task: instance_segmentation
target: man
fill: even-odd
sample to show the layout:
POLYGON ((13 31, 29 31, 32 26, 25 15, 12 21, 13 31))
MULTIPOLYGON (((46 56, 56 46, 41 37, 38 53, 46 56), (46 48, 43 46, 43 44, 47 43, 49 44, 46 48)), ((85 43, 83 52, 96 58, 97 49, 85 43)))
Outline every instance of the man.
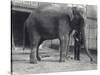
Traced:
POLYGON ((71 28, 73 29, 74 33, 73 38, 74 36, 74 59, 76 60, 80 60, 80 47, 83 42, 82 38, 83 40, 82 29, 84 26, 84 19, 80 13, 77 9, 77 7, 73 7, 72 9, 73 13, 73 18, 71 22, 71 28))

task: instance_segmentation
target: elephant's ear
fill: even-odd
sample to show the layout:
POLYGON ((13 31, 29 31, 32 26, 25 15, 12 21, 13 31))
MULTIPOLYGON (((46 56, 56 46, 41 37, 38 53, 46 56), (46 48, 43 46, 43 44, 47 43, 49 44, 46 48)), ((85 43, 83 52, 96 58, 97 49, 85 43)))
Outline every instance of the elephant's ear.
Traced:
POLYGON ((85 24, 81 26, 85 26, 83 28, 86 33, 87 25, 87 13, 86 6, 79 6, 78 9, 78 11, 82 17, 83 18, 83 22, 80 22, 83 24, 85 24))
POLYGON ((78 9, 78 10, 80 14, 84 19, 85 21, 87 17, 87 13, 86 6, 80 6, 78 9))
POLYGON ((87 11, 86 6, 79 5, 77 8, 77 10, 82 17, 84 21, 84 23, 83 23, 85 27, 86 30, 87 22, 87 11))
POLYGON ((85 6, 81 5, 74 5, 72 8, 73 11, 74 9, 84 18, 86 18, 86 6, 84 5, 85 6))
POLYGON ((66 14, 69 15, 71 21, 73 19, 74 15, 73 16, 72 6, 68 6, 70 7, 67 7, 66 14))
POLYGON ((80 13, 82 16, 84 20, 84 25, 85 35, 87 31, 86 32, 87 28, 87 11, 85 6, 84 8, 82 8, 80 9, 80 13))

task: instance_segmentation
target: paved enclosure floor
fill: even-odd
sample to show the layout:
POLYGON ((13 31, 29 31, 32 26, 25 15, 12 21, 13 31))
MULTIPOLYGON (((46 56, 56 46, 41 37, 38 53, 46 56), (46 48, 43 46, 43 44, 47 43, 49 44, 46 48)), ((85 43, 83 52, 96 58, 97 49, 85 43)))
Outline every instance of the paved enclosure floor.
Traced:
MULTIPOLYGON (((59 63, 58 61, 59 59, 59 52, 56 50, 50 49, 48 48, 40 49, 39 53, 41 57, 42 61, 41 61, 36 64, 30 64, 29 61, 29 57, 30 51, 29 49, 25 49, 24 52, 22 49, 18 48, 16 50, 12 50, 12 70, 14 75, 30 74, 39 73, 43 73, 58 72, 63 72, 72 71, 76 71, 91 70, 96 70, 97 68, 97 58, 95 54, 92 54, 94 59, 94 62, 92 63, 90 62, 88 56, 86 54, 82 53, 81 52, 81 56, 80 60, 81 59, 80 61, 76 61, 72 59, 70 59, 70 58, 66 60, 66 62, 59 63)), ((73 52, 69 52, 69 56, 73 58, 73 52)))

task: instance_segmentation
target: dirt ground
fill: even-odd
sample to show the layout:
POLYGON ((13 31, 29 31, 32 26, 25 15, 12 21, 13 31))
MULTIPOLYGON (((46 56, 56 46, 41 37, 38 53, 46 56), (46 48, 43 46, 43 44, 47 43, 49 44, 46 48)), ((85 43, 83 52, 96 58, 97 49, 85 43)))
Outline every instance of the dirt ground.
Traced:
MULTIPOLYGON (((85 53, 81 53, 80 59, 81 59, 80 61, 76 61, 72 59, 65 60, 67 61, 65 62, 60 63, 58 62, 59 60, 59 51, 47 48, 40 49, 39 53, 41 57, 42 60, 36 64, 30 64, 29 61, 29 57, 30 51, 29 49, 25 49, 24 52, 21 48, 17 48, 14 50, 12 50, 12 70, 14 75, 30 74, 39 73, 43 73, 58 72, 63 72, 72 71, 76 71, 91 70, 96 70, 97 68, 97 59, 96 54, 92 54, 94 59, 94 63, 92 63, 90 62, 88 57, 85 53)), ((73 52, 69 52, 69 56, 73 58, 73 52)))

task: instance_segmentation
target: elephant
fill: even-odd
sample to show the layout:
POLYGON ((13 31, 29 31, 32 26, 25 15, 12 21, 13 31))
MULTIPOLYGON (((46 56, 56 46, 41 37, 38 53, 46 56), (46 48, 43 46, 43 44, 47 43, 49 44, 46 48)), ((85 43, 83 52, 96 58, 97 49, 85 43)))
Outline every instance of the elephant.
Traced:
MULTIPOLYGON (((31 53, 30 54, 30 63, 38 63, 36 62, 41 60, 41 58, 39 56, 39 52, 38 54, 40 44, 44 41, 46 40, 59 39, 60 43, 60 57, 59 61, 61 62, 65 61, 65 60, 68 55, 68 46, 70 38, 70 35, 74 29, 77 32, 82 34, 84 40, 84 44, 86 49, 85 49, 91 61, 93 60, 91 55, 87 48, 86 43, 84 29, 85 29, 84 25, 85 26, 84 20, 77 10, 75 8, 69 7, 64 7, 64 8, 57 6, 48 6, 50 7, 46 7, 39 9, 41 8, 38 8, 31 13, 27 19, 24 24, 24 28, 28 33, 30 44, 31 53)), ((78 55, 77 55, 77 51, 75 55, 76 56, 80 56, 78 55)), ((79 58, 77 57, 74 59, 79 58)))

